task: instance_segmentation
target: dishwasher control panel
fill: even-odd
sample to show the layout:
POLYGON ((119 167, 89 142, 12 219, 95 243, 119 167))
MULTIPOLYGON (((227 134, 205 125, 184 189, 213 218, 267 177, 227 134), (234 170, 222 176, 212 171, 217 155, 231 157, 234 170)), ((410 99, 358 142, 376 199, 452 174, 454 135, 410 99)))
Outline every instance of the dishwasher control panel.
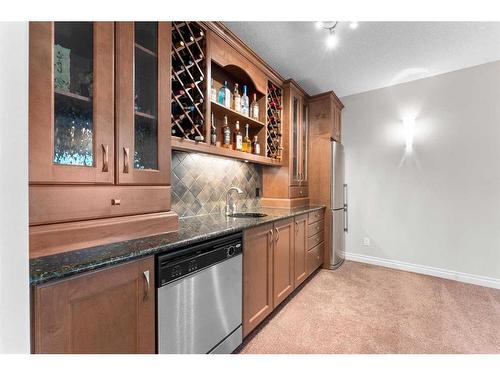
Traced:
POLYGON ((243 243, 241 233, 225 237, 186 247, 157 257, 157 275, 158 279, 157 287, 160 287, 217 263, 241 254, 243 249, 243 243))

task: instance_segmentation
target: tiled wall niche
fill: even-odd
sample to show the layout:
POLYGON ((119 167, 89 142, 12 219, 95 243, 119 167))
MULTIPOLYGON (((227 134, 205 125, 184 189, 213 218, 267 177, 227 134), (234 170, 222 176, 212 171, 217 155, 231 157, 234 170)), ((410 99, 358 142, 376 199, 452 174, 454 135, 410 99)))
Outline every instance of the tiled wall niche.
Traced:
POLYGON ((232 193, 237 203, 238 210, 244 211, 258 208, 260 204, 260 198, 256 197, 256 187, 262 195, 262 167, 258 165, 225 158, 208 155, 178 151, 172 151, 172 210, 182 217, 207 214, 220 213, 224 211, 226 194, 227 190, 234 185, 244 191, 245 195, 239 195, 235 192, 232 193))

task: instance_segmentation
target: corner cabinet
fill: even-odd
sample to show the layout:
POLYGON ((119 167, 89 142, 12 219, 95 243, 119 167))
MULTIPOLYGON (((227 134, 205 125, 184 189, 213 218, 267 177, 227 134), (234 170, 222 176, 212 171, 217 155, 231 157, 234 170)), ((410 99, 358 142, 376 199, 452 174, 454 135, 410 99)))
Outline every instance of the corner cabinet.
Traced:
POLYGON ((155 353, 155 312, 154 257, 149 257, 113 267, 34 287, 33 294, 33 353, 109 354, 155 353))
POLYGON ((262 205, 272 207, 293 207, 304 206, 308 204, 308 165, 309 113, 308 95, 294 80, 287 80, 283 86, 283 120, 282 133, 284 150, 283 155, 283 164, 281 168, 265 168, 263 172, 263 196, 262 205))
POLYGON ((177 214, 170 212, 170 106, 168 102, 170 94, 170 22, 115 23, 111 22, 29 22, 29 153, 30 257, 37 257, 96 245, 169 232, 177 229, 177 214))

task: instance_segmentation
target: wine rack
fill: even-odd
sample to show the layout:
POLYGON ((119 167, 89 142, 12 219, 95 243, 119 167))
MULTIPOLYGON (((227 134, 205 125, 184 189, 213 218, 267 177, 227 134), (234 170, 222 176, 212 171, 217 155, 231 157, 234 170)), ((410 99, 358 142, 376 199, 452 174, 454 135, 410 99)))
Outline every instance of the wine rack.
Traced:
POLYGON ((271 82, 268 82, 267 99, 267 133, 266 142, 267 146, 266 148, 267 156, 274 159, 281 160, 283 148, 281 144, 281 139, 282 135, 281 130, 282 129, 281 122, 282 98, 282 89, 271 82))
POLYGON ((205 108, 206 102, 205 98, 206 70, 206 32, 198 22, 172 22, 172 70, 171 74, 172 84, 171 111, 171 128, 172 136, 196 141, 205 142, 205 108))

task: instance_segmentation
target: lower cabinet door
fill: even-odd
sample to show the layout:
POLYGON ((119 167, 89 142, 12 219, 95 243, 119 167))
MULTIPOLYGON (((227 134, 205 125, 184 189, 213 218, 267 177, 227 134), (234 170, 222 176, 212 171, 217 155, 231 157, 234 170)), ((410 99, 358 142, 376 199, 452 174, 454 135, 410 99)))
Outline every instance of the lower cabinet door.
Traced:
POLYGON ((41 285, 34 288, 34 328, 34 353, 155 353, 155 312, 154 257, 147 258, 84 274, 60 281, 41 285))
POLYGON ((273 260, 272 256, 273 240, 273 224, 267 224, 250 229, 244 232, 243 274, 243 336, 247 335, 273 311, 273 260))
POLYGON ((294 222, 293 218, 276 221, 274 227, 273 269, 274 299, 274 306, 276 306, 282 302, 294 289, 294 239, 295 235, 294 222))
POLYGON ((295 281, 294 288, 298 287, 307 277, 307 246, 308 242, 307 235, 308 216, 309 215, 306 214, 295 217, 295 228, 294 251, 294 273, 295 281))

